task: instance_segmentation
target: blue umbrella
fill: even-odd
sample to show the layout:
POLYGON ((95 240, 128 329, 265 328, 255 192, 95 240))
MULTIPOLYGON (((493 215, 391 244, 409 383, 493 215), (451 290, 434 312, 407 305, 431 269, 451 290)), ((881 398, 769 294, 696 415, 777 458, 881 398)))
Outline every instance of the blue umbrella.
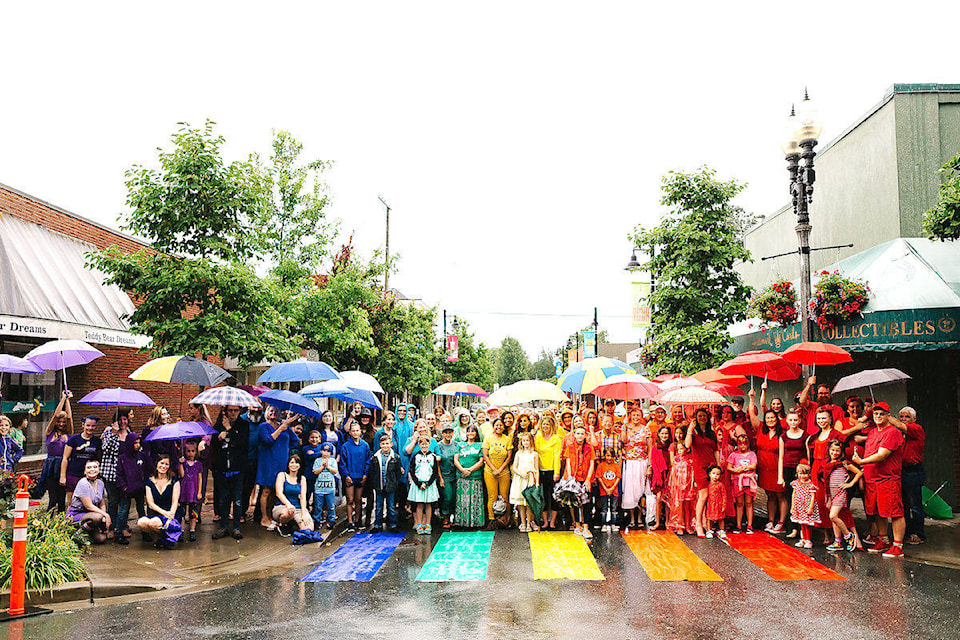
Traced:
POLYGON ((299 393, 308 398, 322 397, 331 397, 346 402, 359 402, 364 406, 371 409, 383 410, 382 405, 373 392, 368 390, 350 387, 344 384, 339 380, 329 380, 304 387, 299 393))
POLYGON ((319 381, 339 378, 338 372, 329 365, 323 362, 314 362, 302 358, 291 362, 274 364, 258 378, 257 383, 270 382, 319 381))
POLYGON ((218 432, 211 426, 204 422, 177 422, 169 424, 162 425, 152 430, 144 439, 146 441, 156 441, 184 439, 201 437, 207 435, 216 435, 218 432))
POLYGON ((292 411, 297 414, 315 417, 320 417, 321 413, 315 401, 299 394, 291 391, 273 389, 264 393, 259 396, 260 401, 264 404, 272 405, 282 410, 292 411))
POLYGON ((101 389, 90 392, 77 402, 82 404, 121 407, 141 407, 154 406, 157 404, 143 393, 135 390, 119 388, 113 388, 109 389, 101 389))

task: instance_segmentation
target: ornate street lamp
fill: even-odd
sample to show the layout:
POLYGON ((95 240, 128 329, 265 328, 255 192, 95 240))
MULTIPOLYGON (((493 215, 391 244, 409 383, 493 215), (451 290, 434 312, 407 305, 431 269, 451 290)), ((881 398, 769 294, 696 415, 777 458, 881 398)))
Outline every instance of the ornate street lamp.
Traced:
POLYGON ((804 98, 798 111, 792 109, 788 120, 785 138, 781 146, 786 158, 790 181, 790 190, 794 212, 797 217, 796 229, 799 245, 800 267, 800 303, 801 333, 803 341, 811 341, 812 324, 809 318, 809 304, 811 296, 811 276, 809 239, 811 228, 809 214, 809 205, 812 201, 815 178, 814 160, 816 153, 814 149, 818 141, 822 128, 818 113, 805 88, 804 98))
POLYGON ((629 261, 624 269, 628 271, 633 271, 638 269, 642 266, 637 259, 635 250, 633 250, 629 261))

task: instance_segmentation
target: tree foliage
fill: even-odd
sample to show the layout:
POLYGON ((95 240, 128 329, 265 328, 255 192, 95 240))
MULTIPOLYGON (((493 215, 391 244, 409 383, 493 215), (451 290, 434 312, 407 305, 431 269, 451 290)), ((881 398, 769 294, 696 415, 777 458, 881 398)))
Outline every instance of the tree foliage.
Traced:
POLYGON ((158 149, 158 170, 135 165, 126 172, 127 205, 131 208, 123 228, 149 239, 156 251, 192 257, 212 257, 227 261, 248 259, 254 255, 258 242, 257 230, 260 223, 268 217, 269 203, 268 179, 254 154, 246 161, 225 162, 220 153, 225 139, 215 133, 215 123, 208 121, 202 129, 195 129, 184 123, 172 137, 173 149, 168 151, 158 149))
POLYGON ((271 149, 269 175, 271 186, 271 197, 270 217, 262 227, 264 256, 274 265, 286 265, 287 269, 295 267, 314 274, 321 258, 328 252, 332 238, 336 233, 337 225, 327 217, 326 211, 330 203, 328 188, 321 174, 332 166, 331 162, 316 160, 304 163, 300 158, 304 146, 289 131, 274 131, 271 149))
POLYGON ((373 374, 388 393, 399 394, 406 390, 417 395, 427 395, 436 385, 440 377, 438 351, 435 336, 436 309, 419 309, 411 305, 405 305, 389 299, 384 305, 376 310, 373 319, 374 337, 378 352, 377 357, 369 361, 363 369, 373 374))
POLYGON ((478 385, 488 391, 491 390, 496 377, 496 370, 494 362, 488 349, 482 342, 477 342, 475 337, 469 330, 469 323, 460 318, 458 332, 459 344, 458 363, 445 363, 445 357, 444 348, 437 349, 441 360, 440 366, 444 371, 444 381, 464 382, 478 385))
POLYGON ((529 378, 530 362, 519 341, 511 336, 507 336, 502 341, 497 353, 497 382, 502 386, 508 385, 529 378))
POLYGON ((549 381, 555 380, 556 373, 553 354, 546 349, 542 349, 539 356, 538 360, 534 362, 530 365, 529 372, 530 377, 534 379, 549 381))
POLYGON ((947 240, 955 240, 960 239, 960 153, 948 161, 939 171, 947 176, 945 180, 940 186, 937 204, 926 212, 923 217, 923 230, 930 239, 947 240))
POLYGON ((724 351, 731 341, 726 327, 744 317, 750 291, 734 268, 738 262, 751 260, 739 234, 738 223, 745 214, 730 202, 746 185, 735 180, 718 181, 712 169, 704 167, 691 173, 671 172, 662 178, 662 204, 670 210, 658 226, 648 230, 638 226, 630 237, 637 247, 655 247, 654 255, 643 268, 652 272, 656 287, 651 296, 652 314, 651 340, 644 348, 644 362, 652 373, 676 372, 691 373, 720 364, 725 357, 724 351))

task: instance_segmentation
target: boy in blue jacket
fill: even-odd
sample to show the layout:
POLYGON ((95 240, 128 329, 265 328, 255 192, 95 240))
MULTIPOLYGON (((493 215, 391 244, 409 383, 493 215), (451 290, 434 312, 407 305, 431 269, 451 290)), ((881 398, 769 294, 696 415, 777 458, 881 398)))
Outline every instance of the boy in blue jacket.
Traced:
POLYGON ((340 469, 343 477, 347 502, 347 508, 348 530, 357 530, 362 509, 363 488, 366 481, 370 463, 371 454, 370 447, 361 437, 361 428, 359 423, 353 422, 350 427, 350 439, 342 445, 340 453, 340 469))
POLYGON ((375 494, 376 514, 374 525, 375 530, 382 530, 384 506, 387 512, 387 522, 392 533, 397 529, 396 493, 401 483, 401 467, 399 455, 392 448, 392 439, 390 435, 384 434, 380 437, 380 449, 372 456, 369 469, 369 478, 368 482, 372 483, 375 494))

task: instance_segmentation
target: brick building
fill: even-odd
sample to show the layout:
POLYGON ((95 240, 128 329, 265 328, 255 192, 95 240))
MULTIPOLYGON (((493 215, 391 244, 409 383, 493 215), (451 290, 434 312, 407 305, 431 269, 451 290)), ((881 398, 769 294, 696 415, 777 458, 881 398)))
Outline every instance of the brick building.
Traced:
MULTIPOLYGON (((77 404, 76 400, 94 389, 120 387, 140 390, 177 417, 181 400, 181 386, 129 380, 127 375, 151 358, 142 348, 148 346, 148 338, 131 333, 122 316, 135 308, 127 293, 103 282, 103 274, 85 268, 85 253, 115 245, 125 252, 135 252, 148 246, 143 242, 0 183, 0 353, 22 356, 36 346, 57 338, 77 338, 96 346, 105 356, 85 365, 66 369, 67 386, 74 394, 73 415, 77 428, 83 415, 99 415, 104 426, 112 412, 108 409, 77 404)), ((59 398, 64 379, 59 371, 40 375, 4 374, 2 383, 3 411, 18 424, 23 417, 29 419, 24 461, 35 461, 43 457, 43 431, 59 398), (30 415, 26 408, 37 400, 42 404, 40 415, 30 415)), ((135 429, 142 430, 150 409, 135 411, 135 429)), ((196 394, 198 387, 188 386, 182 390, 184 403, 196 394)))

